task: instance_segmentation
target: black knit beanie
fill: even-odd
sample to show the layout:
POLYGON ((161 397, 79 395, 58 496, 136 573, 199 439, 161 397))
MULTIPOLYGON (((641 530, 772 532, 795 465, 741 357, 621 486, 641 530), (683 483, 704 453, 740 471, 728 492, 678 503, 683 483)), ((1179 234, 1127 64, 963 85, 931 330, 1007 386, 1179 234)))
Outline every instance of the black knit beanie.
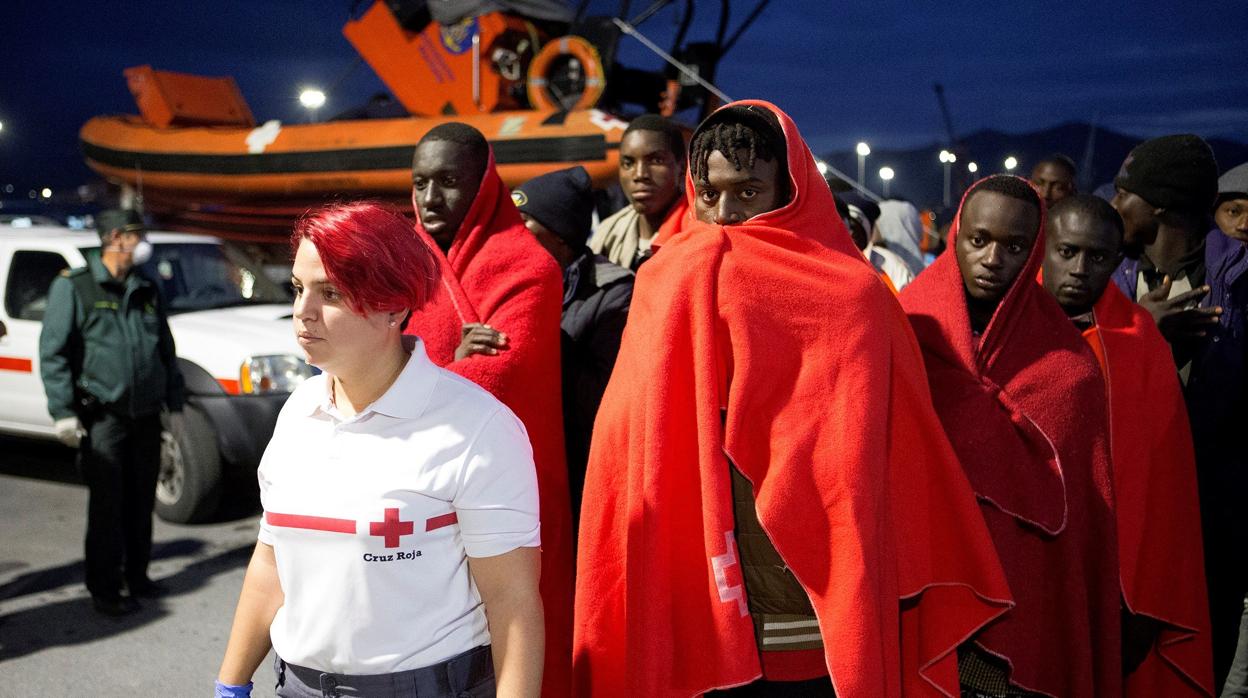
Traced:
POLYGON ((592 179, 581 165, 535 177, 512 191, 512 199, 519 210, 535 219, 575 250, 584 246, 591 232, 593 206, 592 179))
POLYGON ((1114 182, 1117 187, 1137 195, 1155 207, 1186 212, 1208 212, 1212 207, 1218 191, 1218 166, 1210 146, 1197 135, 1184 134, 1165 136, 1148 140, 1134 148, 1127 157, 1114 182))

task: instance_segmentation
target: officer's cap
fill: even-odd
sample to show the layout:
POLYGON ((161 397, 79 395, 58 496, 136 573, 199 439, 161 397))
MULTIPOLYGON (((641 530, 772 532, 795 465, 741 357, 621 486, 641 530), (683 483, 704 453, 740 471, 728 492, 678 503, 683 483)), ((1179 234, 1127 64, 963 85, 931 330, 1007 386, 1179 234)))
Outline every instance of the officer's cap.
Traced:
POLYGON ((141 213, 132 209, 107 209, 99 213, 95 218, 96 229, 100 236, 106 236, 114 230, 120 230, 124 232, 134 232, 141 233, 146 232, 141 213))

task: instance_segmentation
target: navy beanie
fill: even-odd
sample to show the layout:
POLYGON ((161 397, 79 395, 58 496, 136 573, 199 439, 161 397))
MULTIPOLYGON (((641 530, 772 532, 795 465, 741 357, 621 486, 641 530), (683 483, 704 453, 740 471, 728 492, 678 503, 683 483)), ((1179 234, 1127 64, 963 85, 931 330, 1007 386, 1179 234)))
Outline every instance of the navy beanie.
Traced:
POLYGON ((1146 141, 1135 147, 1126 158, 1114 182, 1117 187, 1137 195, 1153 206, 1187 212, 1207 212, 1212 208, 1218 192, 1218 166, 1210 146, 1197 135, 1184 134, 1164 136, 1146 141))
POLYGON ((513 189, 512 198, 518 210, 535 219, 576 251, 585 245, 591 232, 592 216, 594 206, 591 177, 583 167, 578 166, 538 176, 513 189))

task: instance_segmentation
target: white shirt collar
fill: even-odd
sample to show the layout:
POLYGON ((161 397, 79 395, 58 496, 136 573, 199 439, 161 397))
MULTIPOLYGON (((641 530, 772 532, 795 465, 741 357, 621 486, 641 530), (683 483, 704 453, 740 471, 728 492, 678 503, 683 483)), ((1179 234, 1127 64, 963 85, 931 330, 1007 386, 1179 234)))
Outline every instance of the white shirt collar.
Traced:
MULTIPOLYGON (((410 352, 410 358, 391 386, 375 401, 358 412, 353 419, 358 419, 369 413, 374 412, 398 419, 410 419, 419 417, 427 405, 438 378, 436 366, 428 359, 424 344, 417 336, 404 335, 402 339, 404 348, 410 352)), ((315 415, 318 411, 341 420, 342 418, 333 401, 333 376, 325 374, 325 388, 319 399, 310 405, 309 416, 315 415)))

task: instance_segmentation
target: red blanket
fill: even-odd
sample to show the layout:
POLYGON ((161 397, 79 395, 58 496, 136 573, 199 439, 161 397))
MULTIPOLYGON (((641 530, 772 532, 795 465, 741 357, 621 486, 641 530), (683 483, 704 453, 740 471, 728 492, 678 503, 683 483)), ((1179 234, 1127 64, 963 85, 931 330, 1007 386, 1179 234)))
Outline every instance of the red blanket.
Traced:
POLYGON ((432 300, 412 316, 407 332, 422 337, 431 360, 489 390, 523 421, 533 446, 540 490, 542 550, 541 588, 546 620, 545 696, 565 696, 568 692, 571 651, 572 560, 570 504, 562 431, 560 372, 560 324, 563 276, 554 259, 542 249, 525 227, 496 170, 492 154, 481 187, 447 254, 443 255, 430 235, 417 223, 418 232, 439 258, 442 285, 432 300), (460 342, 463 323, 485 323, 507 335, 510 345, 495 356, 474 355, 456 362, 453 355, 460 342))
POLYGON ((795 199, 785 207, 730 228, 687 222, 640 271, 621 351, 596 422, 582 511, 576 599, 574 679, 578 696, 690 696, 759 679, 761 668, 735 545, 728 457, 753 484, 759 520, 810 598, 819 621, 828 669, 839 696, 958 695, 954 648, 1009 605, 1007 588, 970 490, 931 406, 918 348, 899 305, 850 241, 813 159, 791 120, 770 104, 751 102, 776 112, 784 126, 795 199))
POLYGON ((1042 259, 1044 221, 1024 271, 999 306, 977 344, 973 338, 963 284, 955 256, 958 214, 945 252, 899 295, 922 347, 935 406, 981 504, 1018 606, 975 638, 982 647, 1012 663, 1012 680, 1028 689, 1060 697, 1115 696, 1121 693, 1120 603, 1105 392, 1094 354, 1058 305, 1035 280, 1042 259))
POLYGON ((685 198, 680 199, 675 203, 652 240, 652 248, 656 251, 661 246, 672 236, 692 221, 692 212, 687 193, 685 198))
POLYGON ((1129 300, 1111 283, 1094 308, 1095 325, 1083 333, 1098 354, 1108 382, 1115 497, 1122 585, 1127 606, 1134 613, 1160 621, 1164 629, 1143 664, 1128 677, 1126 694, 1132 696, 1213 695, 1212 661, 1195 466, 1190 425, 1170 349, 1148 312, 1129 300))

